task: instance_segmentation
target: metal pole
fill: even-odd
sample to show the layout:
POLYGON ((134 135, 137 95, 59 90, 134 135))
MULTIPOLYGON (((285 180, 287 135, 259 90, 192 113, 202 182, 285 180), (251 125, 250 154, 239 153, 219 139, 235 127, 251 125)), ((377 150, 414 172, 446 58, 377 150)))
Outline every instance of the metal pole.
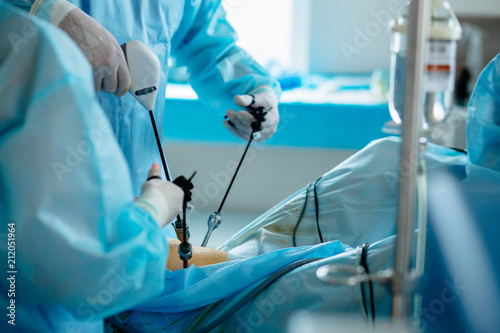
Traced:
POLYGON ((407 35, 407 58, 405 104, 403 124, 403 134, 401 158, 399 198, 397 232, 397 240, 392 288, 393 292, 392 311, 392 317, 395 324, 408 325, 411 308, 411 292, 408 287, 411 280, 411 263, 413 243, 413 236, 415 225, 416 199, 416 177, 419 155, 419 140, 421 128, 423 99, 422 88, 421 90, 424 64, 424 47, 427 34, 428 12, 428 0, 412 0, 410 5, 409 20, 407 35))

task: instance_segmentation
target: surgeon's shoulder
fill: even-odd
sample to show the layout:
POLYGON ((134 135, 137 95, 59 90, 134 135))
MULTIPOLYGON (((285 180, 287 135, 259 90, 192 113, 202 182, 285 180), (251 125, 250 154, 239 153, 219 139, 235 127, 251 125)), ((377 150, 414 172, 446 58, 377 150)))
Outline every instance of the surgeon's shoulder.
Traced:
POLYGON ((55 26, 45 21, 41 20, 18 9, 11 5, 0 1, 0 64, 9 57, 15 57, 16 62, 29 62, 33 65, 41 65, 45 68, 51 68, 58 67, 63 72, 68 73, 72 73, 84 76, 91 76, 91 70, 90 66, 76 44, 61 30, 55 26))

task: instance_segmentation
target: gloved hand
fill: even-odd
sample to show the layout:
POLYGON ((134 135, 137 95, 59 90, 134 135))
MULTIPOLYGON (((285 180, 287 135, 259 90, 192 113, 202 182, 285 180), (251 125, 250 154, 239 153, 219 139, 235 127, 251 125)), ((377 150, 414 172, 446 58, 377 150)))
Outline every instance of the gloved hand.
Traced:
POLYGON ((190 202, 192 198, 192 191, 191 191, 194 187, 194 186, 191 181, 191 180, 196 173, 189 179, 186 179, 184 176, 180 176, 176 178, 173 182, 174 184, 178 186, 183 190, 186 203, 190 202))
POLYGON ((134 202, 139 206, 148 210, 161 228, 174 219, 182 210, 182 208, 184 193, 182 189, 173 183, 167 181, 161 180, 161 170, 158 164, 154 163, 148 174, 148 180, 144 182, 141 188, 141 196, 134 202))
POLYGON ((59 28, 65 31, 76 43, 89 61, 93 69, 94 77, 95 91, 98 92, 102 90, 120 97, 124 95, 130 87, 131 82, 129 70, 125 57, 121 48, 114 36, 95 20, 78 8, 75 8, 66 15, 59 24, 59 28))
MULTIPOLYGON (((265 117, 266 119, 262 124, 262 129, 260 132, 260 137, 255 139, 255 141, 260 142, 268 139, 276 132, 279 121, 278 104, 278 100, 276 94, 268 87, 258 87, 246 95, 239 95, 235 96, 234 100, 236 104, 242 107, 246 107, 250 106, 255 107, 263 106, 268 112, 265 117), (255 97, 253 98, 250 94, 251 94, 255 97)), ((246 141, 248 140, 252 131, 251 125, 256 119, 246 110, 235 111, 230 109, 225 113, 228 119, 223 122, 224 126, 232 133, 236 136, 246 141)))

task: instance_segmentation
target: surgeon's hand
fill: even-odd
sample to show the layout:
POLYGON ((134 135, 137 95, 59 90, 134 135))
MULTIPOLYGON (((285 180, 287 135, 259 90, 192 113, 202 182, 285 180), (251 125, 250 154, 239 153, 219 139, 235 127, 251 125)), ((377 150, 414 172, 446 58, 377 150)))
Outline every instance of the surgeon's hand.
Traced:
POLYGON ((148 180, 144 182, 141 188, 141 196, 134 202, 139 206, 148 210, 161 228, 174 219, 182 210, 182 208, 184 193, 182 189, 173 183, 167 181, 161 180, 161 170, 158 164, 154 163, 148 174, 148 180))
POLYGON ((94 76, 95 92, 103 91, 118 96, 122 96, 127 92, 130 87, 131 81, 128 66, 124 54, 114 36, 95 20, 78 8, 75 8, 68 13, 60 23, 59 27, 67 33, 76 43, 85 55, 92 67, 94 76))
MULTIPOLYGON (((266 120, 262 124, 262 129, 260 132, 260 137, 254 140, 260 142, 268 139, 276 132, 279 121, 278 104, 278 100, 276 94, 268 87, 259 87, 250 92, 254 97, 248 94, 246 95, 237 95, 234 99, 235 103, 242 107, 249 107, 247 106, 257 107, 261 106, 270 111, 265 115, 266 120)), ((223 122, 224 126, 232 133, 236 136, 246 141, 248 140, 252 131, 251 125, 256 119, 246 110, 235 111, 230 109, 226 113, 228 119, 223 122)))

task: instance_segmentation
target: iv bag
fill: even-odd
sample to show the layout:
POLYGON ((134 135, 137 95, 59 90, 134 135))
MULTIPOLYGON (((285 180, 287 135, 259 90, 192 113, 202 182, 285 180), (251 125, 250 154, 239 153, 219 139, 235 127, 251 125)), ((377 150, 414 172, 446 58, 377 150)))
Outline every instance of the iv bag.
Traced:
MULTIPOLYGON (((422 122, 425 129, 437 124, 446 118, 452 108, 456 65, 456 58, 457 42, 461 37, 462 31, 459 23, 447 0, 432 0, 429 13, 431 17, 430 28, 426 39, 423 78, 424 109, 422 122)), ((391 31, 391 69, 390 84, 389 107, 392 118, 397 124, 401 124, 404 113, 406 78, 407 52, 407 37, 409 14, 409 5, 404 8, 403 12, 390 23, 391 31)))

